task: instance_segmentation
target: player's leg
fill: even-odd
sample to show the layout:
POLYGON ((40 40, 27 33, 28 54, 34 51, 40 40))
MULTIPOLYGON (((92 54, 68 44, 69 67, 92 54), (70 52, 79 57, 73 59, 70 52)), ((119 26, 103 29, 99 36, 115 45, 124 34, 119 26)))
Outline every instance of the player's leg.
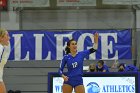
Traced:
POLYGON ((6 91, 5 84, 2 82, 0 82, 0 93, 8 93, 6 91))
POLYGON ((71 85, 67 84, 63 84, 62 88, 63 92, 64 93, 72 93, 73 88, 72 87, 71 85))
POLYGON ((79 85, 75 87, 75 93, 85 93, 85 90, 84 85, 79 85))

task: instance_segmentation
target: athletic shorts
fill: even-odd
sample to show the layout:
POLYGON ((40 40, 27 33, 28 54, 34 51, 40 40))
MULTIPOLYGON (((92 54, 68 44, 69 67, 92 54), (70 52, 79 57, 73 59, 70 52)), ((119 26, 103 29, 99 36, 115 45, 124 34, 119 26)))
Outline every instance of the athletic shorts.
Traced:
POLYGON ((83 85, 83 80, 81 76, 77 76, 79 77, 70 77, 69 76, 68 81, 64 81, 64 85, 65 84, 71 85, 74 89, 76 86, 83 85))

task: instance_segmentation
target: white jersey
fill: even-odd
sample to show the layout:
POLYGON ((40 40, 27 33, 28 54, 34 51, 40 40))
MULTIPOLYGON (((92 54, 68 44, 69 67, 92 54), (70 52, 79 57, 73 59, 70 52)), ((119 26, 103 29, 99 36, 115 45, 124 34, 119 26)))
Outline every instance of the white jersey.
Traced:
POLYGON ((4 65, 6 64, 7 60, 9 57, 10 51, 10 47, 8 46, 2 46, 0 43, 0 82, 3 82, 3 73, 4 65))

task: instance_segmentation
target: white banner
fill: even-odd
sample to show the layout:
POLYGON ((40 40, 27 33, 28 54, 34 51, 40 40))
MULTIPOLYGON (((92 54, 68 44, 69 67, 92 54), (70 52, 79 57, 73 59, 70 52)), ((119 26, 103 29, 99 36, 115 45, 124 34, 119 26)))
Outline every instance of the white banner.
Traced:
POLYGON ((96 6, 96 0, 57 0, 57 6, 96 6))
POLYGON ((50 5, 49 0, 9 0, 9 6, 12 7, 49 7, 50 5))
POLYGON ((123 5, 129 5, 140 4, 140 0, 103 0, 103 4, 110 4, 123 5))
MULTIPOLYGON (((135 81, 136 83, 135 77, 123 77, 119 76, 121 77, 83 77, 83 83, 85 87, 85 93, 136 93, 136 86, 135 81)), ((52 87, 51 87, 53 92, 51 93, 62 93, 63 78, 61 77, 53 77, 53 81, 50 81, 54 83, 52 83, 52 87)), ((71 93, 75 93, 74 91, 71 93)))

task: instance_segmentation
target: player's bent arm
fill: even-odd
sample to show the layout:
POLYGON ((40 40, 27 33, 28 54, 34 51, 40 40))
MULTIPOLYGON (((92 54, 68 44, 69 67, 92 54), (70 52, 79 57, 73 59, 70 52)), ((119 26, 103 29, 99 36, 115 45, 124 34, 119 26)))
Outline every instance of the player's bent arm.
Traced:
POLYGON ((58 72, 61 77, 63 74, 63 70, 66 64, 66 56, 64 56, 64 57, 61 61, 60 66, 58 72))
POLYGON ((4 49, 3 55, 2 56, 1 63, 0 64, 5 65, 6 64, 9 57, 10 51, 10 47, 6 46, 4 49))
POLYGON ((98 42, 99 34, 97 33, 95 33, 94 38, 94 43, 93 47, 96 51, 98 47, 98 42))

